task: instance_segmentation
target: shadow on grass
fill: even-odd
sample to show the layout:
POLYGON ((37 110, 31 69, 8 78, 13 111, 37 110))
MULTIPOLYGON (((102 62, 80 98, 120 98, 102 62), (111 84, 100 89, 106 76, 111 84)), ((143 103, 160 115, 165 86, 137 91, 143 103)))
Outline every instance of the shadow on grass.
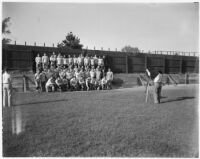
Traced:
POLYGON ((16 104, 12 106, 18 106, 27 105, 38 104, 51 103, 55 102, 68 101, 68 99, 60 99, 58 100, 48 101, 44 101, 32 102, 20 104, 16 104))
POLYGON ((166 103, 170 102, 179 101, 190 99, 196 98, 194 97, 178 97, 178 98, 166 101, 160 103, 166 103))

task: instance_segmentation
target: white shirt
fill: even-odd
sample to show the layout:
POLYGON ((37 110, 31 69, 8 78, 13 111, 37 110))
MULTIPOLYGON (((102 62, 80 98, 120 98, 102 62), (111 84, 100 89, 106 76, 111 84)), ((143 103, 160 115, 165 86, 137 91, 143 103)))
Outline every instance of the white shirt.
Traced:
POLYGON ((101 81, 102 84, 106 84, 107 82, 106 78, 104 76, 101 81))
POLYGON ((68 58, 69 64, 73 63, 73 59, 70 57, 68 58))
POLYGON ((103 59, 101 58, 98 59, 98 64, 101 65, 103 65, 103 59))
POLYGON ((63 58, 61 57, 57 57, 57 63, 58 65, 62 65, 63 63, 63 58))
POLYGON ((75 65, 78 61, 78 58, 74 57, 73 60, 73 61, 75 65))
POLYGON ((94 72, 96 71, 91 70, 90 73, 90 77, 93 78, 94 78, 96 73, 94 72))
POLYGON ((63 58, 63 61, 64 65, 68 64, 68 59, 67 58, 63 58))
POLYGON ((83 63, 82 62, 82 58, 80 57, 77 58, 79 64, 83 63))
POLYGON ((55 62, 56 60, 56 56, 52 55, 50 58, 50 62, 51 61, 55 62))
POLYGON ((36 63, 42 63, 42 58, 40 57, 36 57, 35 60, 36 63))
POLYGON ((162 82, 162 74, 158 74, 155 78, 154 81, 155 83, 162 82))
POLYGON ((97 70, 99 71, 96 71, 96 79, 99 80, 101 79, 101 71, 97 70))
POLYGON ((85 57, 84 60, 84 64, 89 64, 89 60, 91 60, 87 57, 85 57))
POLYGON ((3 74, 3 84, 11 84, 11 75, 6 72, 4 73, 3 74))
POLYGON ((94 61, 95 62, 93 58, 91 58, 91 65, 94 65, 94 61))
POLYGON ((44 63, 48 63, 49 59, 48 56, 42 56, 42 62, 44 63))
POLYGON ((107 72, 106 77, 107 80, 113 80, 113 72, 111 71, 112 72, 107 72))
POLYGON ((47 81, 46 86, 52 85, 50 84, 55 84, 53 79, 51 78, 47 81))

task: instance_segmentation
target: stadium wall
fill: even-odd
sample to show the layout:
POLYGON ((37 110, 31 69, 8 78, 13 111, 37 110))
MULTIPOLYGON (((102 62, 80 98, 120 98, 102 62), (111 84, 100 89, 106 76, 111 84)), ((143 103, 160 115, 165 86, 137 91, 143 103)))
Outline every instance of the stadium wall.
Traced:
POLYGON ((6 66, 12 70, 35 70, 35 64, 34 60, 38 53, 43 56, 44 51, 49 56, 54 52, 56 53, 61 52, 64 56, 69 54, 78 56, 81 52, 85 55, 94 56, 94 55, 101 56, 105 55, 106 57, 105 62, 106 68, 110 67, 114 73, 141 73, 145 71, 145 68, 149 68, 150 72, 156 72, 161 69, 165 73, 199 73, 199 58, 195 56, 190 56, 168 55, 155 54, 145 53, 129 53, 113 51, 93 50, 85 50, 87 49, 79 50, 75 50, 59 49, 56 47, 46 47, 36 46, 14 45, 9 44, 3 46, 2 55, 3 62, 3 67, 6 66))

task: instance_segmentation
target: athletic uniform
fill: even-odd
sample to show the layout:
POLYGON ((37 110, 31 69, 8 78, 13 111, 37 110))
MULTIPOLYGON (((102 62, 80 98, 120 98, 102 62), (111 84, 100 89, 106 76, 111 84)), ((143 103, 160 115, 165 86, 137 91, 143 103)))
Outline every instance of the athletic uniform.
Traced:
POLYGON ((46 88, 46 92, 49 92, 49 88, 51 88, 54 93, 55 89, 55 82, 52 76, 51 78, 49 78, 45 86, 46 88))
POLYGON ((36 73, 35 74, 34 78, 35 80, 36 90, 40 90, 41 88, 41 76, 39 72, 38 72, 36 73))
POLYGON ((90 65, 90 58, 89 57, 85 57, 84 60, 84 65, 85 67, 90 65))
POLYGON ((98 57, 97 59, 96 55, 93 57, 94 61, 94 66, 96 67, 98 64, 98 57))
POLYGON ((72 66, 73 64, 73 58, 69 56, 68 55, 68 60, 69 66, 72 66))
POLYGON ((77 90, 78 88, 78 80, 74 77, 70 80, 71 90, 77 90))
POLYGON ((35 59, 36 65, 36 70, 39 70, 40 66, 41 68, 42 61, 42 57, 37 56, 35 59))
POLYGON ((102 66, 104 66, 104 62, 102 58, 99 58, 98 61, 98 66, 104 67, 102 66))
POLYGON ((73 60, 74 67, 75 66, 79 65, 78 64, 78 60, 74 55, 73 60))
POLYGON ((58 56, 57 59, 57 67, 62 67, 63 65, 63 57, 62 56, 58 56))
POLYGON ((68 60, 68 58, 64 57, 63 58, 63 64, 65 67, 65 68, 69 65, 68 60))
POLYGON ((91 58, 90 61, 91 66, 95 66, 95 62, 94 58, 91 58))
POLYGON ((48 68, 49 62, 49 57, 47 55, 43 55, 45 56, 42 56, 42 60, 43 68, 44 69, 48 68))
POLYGON ((41 80, 41 85, 42 91, 45 91, 45 86, 47 79, 46 74, 43 70, 40 74, 41 80))
POLYGON ((56 64, 56 55, 51 55, 50 59, 51 65, 52 66, 54 66, 55 68, 56 64))
POLYGON ((107 81, 105 75, 101 80, 101 85, 103 91, 107 86, 107 81))
POLYGON ((106 75, 106 77, 108 89, 109 89, 113 88, 111 87, 111 83, 113 79, 113 72, 112 71, 108 71, 106 75))

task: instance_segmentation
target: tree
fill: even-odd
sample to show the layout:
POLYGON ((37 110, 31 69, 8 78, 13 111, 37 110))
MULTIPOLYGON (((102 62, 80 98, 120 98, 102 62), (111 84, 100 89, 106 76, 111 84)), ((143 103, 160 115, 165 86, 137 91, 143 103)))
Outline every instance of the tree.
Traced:
POLYGON ((2 35, 3 39, 2 40, 2 44, 6 44, 10 42, 12 40, 8 38, 6 38, 6 34, 7 35, 11 33, 9 29, 8 28, 10 24, 9 21, 10 23, 10 17, 5 18, 2 22, 2 35))
POLYGON ((57 45, 58 48, 65 48, 78 49, 82 49, 83 45, 81 44, 80 43, 80 39, 71 32, 69 33, 68 33, 66 37, 62 42, 57 45))
POLYGON ((124 46, 121 51, 124 52, 138 53, 141 51, 136 47, 133 47, 129 45, 125 46, 124 46))

